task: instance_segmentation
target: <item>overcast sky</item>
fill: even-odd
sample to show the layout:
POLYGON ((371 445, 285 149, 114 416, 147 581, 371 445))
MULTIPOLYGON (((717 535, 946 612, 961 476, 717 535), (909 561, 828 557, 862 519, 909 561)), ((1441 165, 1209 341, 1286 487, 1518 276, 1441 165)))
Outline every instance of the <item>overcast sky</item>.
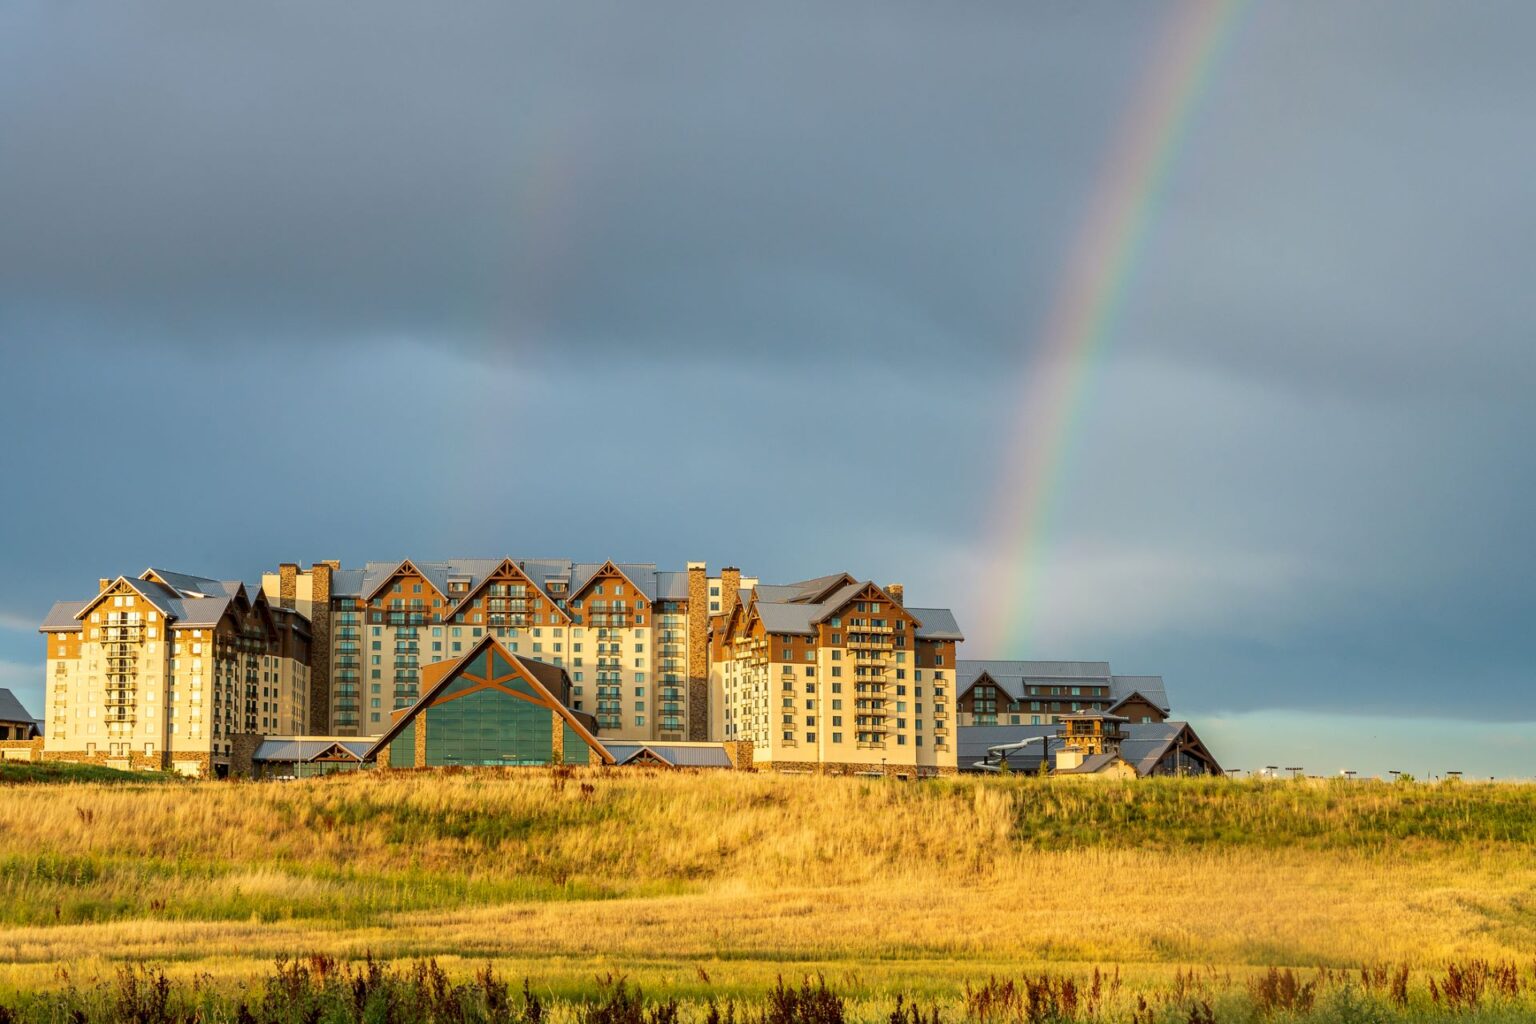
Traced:
MULTIPOLYGON (((910 602, 945 605, 979 627, 999 557, 987 525, 1050 300, 1102 166, 1174 7, 1112 3, 828 4, 788 2, 754 6, 699 3, 259 5, 7 3, 0 13, 0 487, 0 680, 41 713, 40 619, 53 599, 87 597, 97 578, 157 566, 251 581, 278 561, 505 555, 731 564, 776 581, 841 570, 907 585, 910 602)), ((1091 377, 1046 545, 1026 573, 1038 595, 1027 650, 973 634, 964 655, 1110 660, 1121 673, 1163 673, 1175 703, 1231 765, 1313 757, 1317 768, 1536 775, 1536 525, 1536 336, 1535 6, 1520 3, 1258 3, 1244 12, 1192 113, 1112 336, 1091 377), (1371 731, 1374 747, 1337 752, 1338 715, 1371 731)))

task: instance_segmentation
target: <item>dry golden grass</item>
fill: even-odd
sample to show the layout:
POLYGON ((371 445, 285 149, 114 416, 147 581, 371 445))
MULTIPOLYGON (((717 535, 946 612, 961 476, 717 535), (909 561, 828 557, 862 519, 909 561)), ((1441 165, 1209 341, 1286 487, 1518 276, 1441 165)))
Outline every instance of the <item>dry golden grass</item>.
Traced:
POLYGON ((1536 948, 1536 859, 1530 855, 1536 793, 1522 786, 1406 786, 1177 781, 1100 786, 998 778, 920 784, 791 776, 593 771, 437 774, 389 773, 284 784, 14 787, 0 790, 0 990, 58 985, 61 964, 80 975, 105 974, 122 958, 169 962, 171 974, 251 978, 280 954, 438 956, 452 968, 492 960, 507 977, 530 976, 553 991, 577 991, 606 970, 683 992, 760 991, 778 974, 819 970, 845 991, 952 993, 965 981, 1040 966, 1119 964, 1129 982, 1166 978, 1180 965, 1212 965, 1241 974, 1262 967, 1405 962, 1429 969, 1448 959, 1528 960, 1536 948))

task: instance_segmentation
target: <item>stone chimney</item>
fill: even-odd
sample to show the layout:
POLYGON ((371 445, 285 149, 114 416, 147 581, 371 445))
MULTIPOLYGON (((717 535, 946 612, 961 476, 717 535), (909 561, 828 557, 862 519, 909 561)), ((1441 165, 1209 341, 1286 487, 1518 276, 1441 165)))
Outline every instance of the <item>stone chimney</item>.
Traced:
POLYGON ((331 673, 332 651, 331 608, 331 573, 340 567, 337 561, 314 562, 311 567, 312 587, 311 632, 312 636, 308 718, 310 735, 328 735, 331 730, 331 673))
POLYGON ((284 608, 296 608, 298 564, 286 562, 279 564, 279 605, 284 608))
POLYGON ((686 564, 688 592, 687 631, 687 740, 702 741, 708 738, 709 713, 708 700, 708 680, 709 606, 707 564, 701 561, 691 561, 686 564))
POLYGON ((721 568, 721 613, 728 616, 735 608, 740 587, 741 573, 739 568, 731 566, 721 568))
POLYGON ((904 605, 904 586, 899 583, 890 583, 885 589, 892 599, 898 605, 904 605))
POLYGON ((113 581, 107 578, 99 578, 98 583, 98 593, 104 592, 113 581))

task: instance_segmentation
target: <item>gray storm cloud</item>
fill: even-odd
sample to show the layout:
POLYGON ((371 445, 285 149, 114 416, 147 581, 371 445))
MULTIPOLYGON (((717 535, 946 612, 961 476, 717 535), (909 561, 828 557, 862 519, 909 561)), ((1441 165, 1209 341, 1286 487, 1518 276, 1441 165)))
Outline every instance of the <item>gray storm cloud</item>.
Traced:
MULTIPOLYGON (((0 425, 5 426, 0 658, 13 680, 40 656, 25 622, 104 575, 159 563, 248 578, 279 559, 517 554, 729 562, 784 579, 841 569, 893 580, 978 622, 995 552, 984 529, 1042 320, 1161 25, 1159 8, 1116 5, 776 5, 755 11, 704 4, 270 5, 20 4, 0 9, 0 425)), ((1103 658, 1168 676, 1183 709, 1342 711, 1521 719, 1536 607, 1533 434, 1536 133, 1529 131, 1531 5, 1301 4, 1251 6, 1193 110, 1102 361, 1092 375, 1042 560, 1020 576, 1037 589, 1039 656, 1103 658)))

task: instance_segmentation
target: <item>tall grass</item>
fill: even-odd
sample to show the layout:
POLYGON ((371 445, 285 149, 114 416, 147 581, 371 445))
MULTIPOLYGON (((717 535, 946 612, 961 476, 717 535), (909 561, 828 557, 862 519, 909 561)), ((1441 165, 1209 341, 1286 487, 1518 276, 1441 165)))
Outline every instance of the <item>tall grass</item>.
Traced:
POLYGON ((1126 986, 1119 975, 1096 967, 1086 975, 1047 972, 1003 979, 993 976, 950 997, 927 1001, 900 990, 877 998, 850 997, 819 975, 786 982, 783 976, 750 996, 653 994, 622 976, 599 976, 580 997, 541 992, 526 978, 517 991, 489 963, 459 977, 431 958, 396 967, 370 957, 354 964, 312 955, 295 960, 281 959, 253 983, 232 991, 209 984, 207 978, 178 983, 158 967, 123 966, 111 978, 80 985, 65 972, 62 987, 0 1001, 0 1024, 475 1024, 1206 1024, 1276 1022, 1291 1024, 1417 1024, 1454 1020, 1462 1024, 1527 1021, 1536 1016, 1536 978, 1512 963, 1449 963, 1444 979, 1410 980, 1408 969, 1376 965, 1349 971, 1298 972, 1274 969, 1245 985, 1214 969, 1182 971, 1155 987, 1126 986))
POLYGON ((499 968, 573 993, 607 969, 695 996, 694 963, 743 992, 764 990, 784 963, 822 970, 854 993, 897 985, 949 995, 982 972, 1045 964, 1116 962, 1154 981, 1191 962, 1247 972, 1389 961, 1423 967, 1449 958, 1510 961, 1535 950, 1536 789, 1514 785, 1151 780, 1111 785, 1064 785, 1026 777, 925 782, 591 769, 371 773, 284 783, 193 783, 169 786, 50 785, 0 788, 0 990, 49 984, 58 965, 76 963, 107 976, 116 960, 163 959, 177 979, 201 972, 239 979, 278 955, 314 952, 344 958, 437 956, 450 966, 493 959, 499 968))

